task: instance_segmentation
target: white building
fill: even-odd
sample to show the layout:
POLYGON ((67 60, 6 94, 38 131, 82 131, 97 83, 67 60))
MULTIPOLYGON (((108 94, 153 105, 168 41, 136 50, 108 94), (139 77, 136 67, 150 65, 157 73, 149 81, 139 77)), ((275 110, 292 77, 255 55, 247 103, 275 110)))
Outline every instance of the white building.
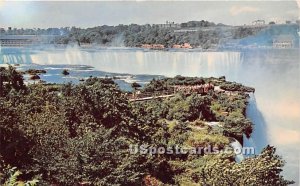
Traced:
POLYGON ((265 21, 263 20, 256 20, 252 22, 252 25, 258 26, 261 25, 265 25, 265 21))
POLYGON ((38 38, 37 36, 33 35, 0 35, 0 46, 5 47, 17 47, 28 46, 37 43, 39 39, 38 38))

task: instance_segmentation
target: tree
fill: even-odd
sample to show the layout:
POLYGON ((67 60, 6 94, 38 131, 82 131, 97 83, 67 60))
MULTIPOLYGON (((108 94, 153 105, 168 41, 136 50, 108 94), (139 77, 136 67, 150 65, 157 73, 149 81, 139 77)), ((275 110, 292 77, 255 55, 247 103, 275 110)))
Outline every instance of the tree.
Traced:
POLYGON ((26 87, 24 84, 23 80, 23 76, 18 72, 16 70, 13 66, 9 65, 8 68, 1 67, 0 70, 0 97, 5 95, 12 90, 14 90, 18 92, 22 92, 26 91, 26 87))
POLYGON ((22 120, 18 111, 11 102, 6 102, 5 98, 0 98, 0 117, 1 115, 0 124, 0 157, 4 160, 6 164, 9 164, 13 166, 20 167, 27 164, 30 158, 28 154, 29 151, 32 146, 31 140, 27 137, 19 127, 25 123, 22 120))
POLYGON ((98 79, 94 78, 81 85, 67 85, 62 89, 63 93, 59 95, 43 90, 44 85, 38 85, 32 86, 31 94, 19 100, 22 102, 31 104, 21 104, 15 109, 23 111, 19 120, 27 122, 19 126, 27 137, 33 142, 30 147, 29 160, 23 161, 24 166, 26 161, 29 164, 23 167, 26 171, 34 175, 41 174, 43 179, 40 181, 46 184, 50 184, 75 185, 79 183, 86 182, 96 185, 110 184, 135 185, 141 183, 145 175, 153 175, 165 182, 170 182, 172 179, 172 173, 166 158, 156 157, 149 157, 138 154, 128 154, 129 144, 160 144, 165 135, 165 130, 161 130, 163 124, 158 122, 158 118, 151 117, 151 113, 145 114, 141 110, 130 107, 126 97, 110 79, 98 79), (165 169, 165 175, 161 176, 160 171, 165 169))
POLYGON ((261 154, 254 158, 249 158, 245 160, 238 164, 230 161, 226 160, 225 161, 220 159, 215 161, 210 162, 206 164, 200 173, 200 179, 199 183, 206 185, 233 185, 231 186, 248 185, 252 186, 259 185, 271 186, 278 185, 282 186, 289 185, 295 182, 286 180, 280 175, 284 162, 279 156, 275 154, 276 149, 271 146, 267 146, 262 152, 261 154))
POLYGON ((23 174, 21 173, 23 172, 21 172, 17 170, 16 171, 16 167, 14 167, 10 169, 8 174, 10 174, 6 176, 9 178, 3 183, 0 182, 3 186, 34 186, 38 184, 36 183, 40 182, 36 179, 24 182, 25 181, 18 181, 18 177, 23 174))

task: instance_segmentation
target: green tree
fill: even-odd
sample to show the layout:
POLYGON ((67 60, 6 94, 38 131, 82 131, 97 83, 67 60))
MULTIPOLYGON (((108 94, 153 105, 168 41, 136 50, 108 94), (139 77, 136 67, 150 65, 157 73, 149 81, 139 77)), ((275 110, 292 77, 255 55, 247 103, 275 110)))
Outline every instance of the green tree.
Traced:
POLYGON ((276 149, 268 145, 262 152, 261 154, 254 158, 249 158, 245 160, 238 164, 227 160, 219 160, 210 162, 205 165, 204 169, 200 172, 201 178, 199 183, 206 185, 233 185, 231 186, 248 185, 252 186, 259 185, 272 186, 276 185, 281 186, 288 185, 294 182, 286 180, 280 175, 284 162, 279 156, 275 154, 276 149))
POLYGON ((1 67, 0 70, 0 97, 3 96, 8 95, 6 94, 12 90, 14 90, 18 92, 23 92, 26 90, 26 86, 24 84, 23 80, 23 76, 18 72, 16 70, 13 66, 9 65, 8 68, 1 67))

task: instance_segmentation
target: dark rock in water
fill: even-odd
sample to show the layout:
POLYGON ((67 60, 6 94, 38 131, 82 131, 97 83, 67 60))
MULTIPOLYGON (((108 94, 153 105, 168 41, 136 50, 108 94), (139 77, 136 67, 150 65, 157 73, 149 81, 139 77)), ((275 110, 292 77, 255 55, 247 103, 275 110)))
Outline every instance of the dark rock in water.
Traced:
POLYGON ((26 70, 25 73, 32 75, 40 74, 44 73, 43 74, 47 72, 44 70, 32 69, 28 69, 30 70, 26 70))
POLYGON ((38 75, 32 75, 30 78, 30 80, 39 80, 40 78, 40 76, 38 75))
POLYGON ((65 68, 62 72, 63 75, 69 75, 70 74, 68 70, 66 69, 65 68))
POLYGON ((113 77, 114 80, 118 79, 122 79, 120 77, 114 76, 113 77))
POLYGON ((141 86, 141 85, 135 82, 134 81, 131 85, 132 88, 135 89, 142 87, 141 86))

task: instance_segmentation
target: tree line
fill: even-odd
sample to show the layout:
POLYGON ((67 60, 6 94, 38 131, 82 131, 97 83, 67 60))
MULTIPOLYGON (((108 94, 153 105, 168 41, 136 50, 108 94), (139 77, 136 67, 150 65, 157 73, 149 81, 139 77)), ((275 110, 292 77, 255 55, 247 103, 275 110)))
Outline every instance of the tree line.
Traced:
POLYGON ((240 39, 257 34, 262 28, 240 27, 234 27, 202 20, 203 21, 191 21, 179 24, 179 28, 169 27, 161 27, 157 24, 149 25, 151 24, 140 25, 136 24, 111 26, 105 25, 89 28, 69 27, 41 29, 40 28, 34 29, 19 29, 15 28, 10 30, 5 30, 0 34, 9 35, 27 35, 50 36, 47 43, 58 44, 73 44, 80 45, 89 44, 97 46, 134 47, 139 47, 143 44, 160 44, 167 48, 171 48, 175 45, 180 45, 188 42, 193 47, 199 47, 204 49, 215 48, 218 44, 224 40, 233 39, 240 39), (195 31, 191 31, 173 32, 176 30, 188 30, 190 29, 195 31))

